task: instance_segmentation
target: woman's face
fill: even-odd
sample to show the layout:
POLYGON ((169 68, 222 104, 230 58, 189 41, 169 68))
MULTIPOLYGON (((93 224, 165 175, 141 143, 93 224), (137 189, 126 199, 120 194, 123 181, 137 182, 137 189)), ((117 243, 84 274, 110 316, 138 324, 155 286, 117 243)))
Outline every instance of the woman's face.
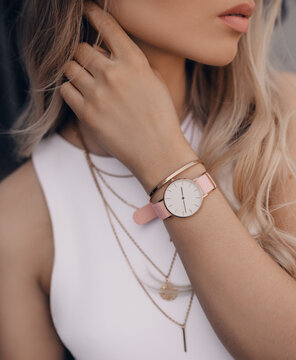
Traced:
MULTIPOLYGON (((238 42, 243 33, 234 30, 224 23, 219 16, 223 12, 234 6, 244 3, 254 6, 255 4, 254 0, 111 0, 110 12, 130 36, 150 45, 181 57, 186 58, 209 65, 222 66, 226 65, 232 61, 236 55, 238 42)), ((104 0, 97 0, 101 6, 104 0)))

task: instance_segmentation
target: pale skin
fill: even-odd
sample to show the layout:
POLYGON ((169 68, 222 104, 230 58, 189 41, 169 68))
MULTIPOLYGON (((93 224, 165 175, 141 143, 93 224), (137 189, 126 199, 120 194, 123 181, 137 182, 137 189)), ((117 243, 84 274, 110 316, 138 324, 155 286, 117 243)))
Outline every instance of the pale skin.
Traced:
MULTIPOLYGON (((226 27, 216 28, 207 24, 212 16, 240 2, 207 0, 180 7, 171 5, 171 1, 153 1, 150 9, 144 8, 145 0, 112 1, 117 3, 121 16, 113 9, 114 17, 109 17, 104 26, 104 40, 112 49, 111 59, 84 44, 76 51, 76 60, 81 64, 93 54, 95 61, 88 63, 79 78, 62 89, 61 94, 78 118, 91 151, 101 155, 116 156, 133 171, 147 193, 154 187, 156 178, 160 180, 171 172, 197 156, 184 140, 179 124, 184 100, 184 77, 182 56, 212 64, 219 58, 220 65, 229 63, 235 55, 240 34, 226 27), (170 38, 170 31, 162 30, 167 37, 153 36, 158 10, 169 8, 178 23, 177 15, 191 19, 189 14, 202 12, 205 20, 195 32, 199 37, 196 49, 182 41, 170 38), (149 18, 151 29, 140 19, 139 23, 128 18, 137 19, 135 14, 129 11, 137 2, 139 18, 149 10, 155 15, 149 18), (122 24, 129 24, 131 33, 140 37, 127 38, 115 18, 122 24), (223 49, 217 49, 219 35, 224 39, 223 49), (205 45, 210 43, 214 45, 205 54, 205 45), (205 34, 209 36, 202 45, 201 41, 205 34), (133 145, 128 139, 133 134, 133 145)), ((205 200, 197 215, 183 219, 173 217, 163 221, 172 238, 200 302, 217 335, 235 359, 294 359, 296 351, 295 333, 296 327, 296 282, 264 252, 240 222, 217 187, 205 200)), ((46 203, 30 160, 0 184, 0 359, 63 359, 63 347, 52 324, 48 303, 51 274, 54 254, 51 223, 46 203)), ((277 226, 296 235, 296 225, 291 215, 296 206, 291 206, 275 211, 273 215, 277 226)), ((296 199, 296 182, 292 177, 287 180, 285 190, 275 189, 271 201, 275 203, 296 199)), ((282 73, 287 79, 286 92, 287 106, 296 109, 294 90, 296 78, 291 74, 282 73)), ((86 6, 86 13, 93 26, 97 27, 101 12, 98 6, 86 6)), ((200 164, 181 174, 191 178, 196 177, 206 169, 200 164)), ((67 140, 78 146, 70 126, 61 132, 67 140)), ((66 75, 71 77, 80 66, 72 64, 65 68, 66 75)), ((296 135, 296 118, 291 121, 290 132, 292 140, 296 135)), ((296 146, 292 141, 289 146, 296 162, 296 146)), ((162 197, 163 189, 154 196, 154 202, 162 197)), ((193 32, 189 25, 183 31, 193 32)))

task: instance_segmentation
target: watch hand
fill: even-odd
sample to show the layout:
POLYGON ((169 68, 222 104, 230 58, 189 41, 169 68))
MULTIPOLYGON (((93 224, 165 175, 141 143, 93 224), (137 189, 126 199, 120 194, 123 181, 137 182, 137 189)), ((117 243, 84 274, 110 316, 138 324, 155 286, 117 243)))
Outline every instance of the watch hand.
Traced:
POLYGON ((186 209, 184 198, 183 193, 183 188, 181 187, 182 198, 184 206, 185 212, 187 212, 186 209))

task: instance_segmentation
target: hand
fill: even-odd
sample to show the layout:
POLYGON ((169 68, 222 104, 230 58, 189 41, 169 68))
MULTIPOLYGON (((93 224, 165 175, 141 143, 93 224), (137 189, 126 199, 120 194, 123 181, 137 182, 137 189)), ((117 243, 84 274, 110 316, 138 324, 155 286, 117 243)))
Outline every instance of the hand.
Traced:
POLYGON ((147 166, 150 170, 152 165, 168 152, 180 151, 181 146, 189 147, 181 130, 176 110, 167 87, 157 72, 152 69, 146 57, 140 48, 135 44, 112 16, 106 13, 94 2, 85 2, 84 15, 98 33, 101 27, 103 40, 110 52, 110 56, 100 47, 96 48, 86 43, 80 43, 74 55, 74 59, 65 65, 65 74, 70 81, 63 84, 61 88, 61 94, 66 103, 71 107, 77 118, 91 128, 101 146, 109 153, 121 161, 137 176, 147 166), (102 29, 101 22, 104 18, 102 29))

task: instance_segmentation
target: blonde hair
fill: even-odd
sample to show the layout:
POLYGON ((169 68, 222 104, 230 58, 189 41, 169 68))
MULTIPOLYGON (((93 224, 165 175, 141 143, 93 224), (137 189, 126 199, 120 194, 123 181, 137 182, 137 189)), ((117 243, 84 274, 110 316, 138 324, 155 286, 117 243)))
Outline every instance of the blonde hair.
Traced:
MULTIPOLYGON (((292 276, 296 278, 296 237, 277 228, 270 213, 276 209, 269 206, 270 193, 275 184, 282 184, 286 178, 289 170, 296 176, 287 149, 287 130, 289 121, 293 115, 286 104, 281 90, 283 79, 270 63, 268 57, 272 33, 281 8, 281 0, 273 0, 263 5, 263 1, 257 1, 256 9, 251 19, 251 25, 247 34, 240 39, 236 57, 228 66, 218 67, 202 64, 186 59, 187 86, 187 111, 192 111, 194 119, 203 127, 203 134, 198 149, 198 154, 205 164, 207 169, 218 183, 217 171, 233 160, 233 192, 242 205, 236 215, 246 227, 255 221, 261 230, 254 237, 260 246, 284 269, 292 276)), ((26 0, 21 15, 19 46, 25 50, 23 56, 30 83, 29 101, 11 130, 16 142, 16 156, 21 157, 29 157, 42 138, 48 136, 64 125, 68 115, 72 112, 63 102, 58 90, 63 81, 63 69, 65 64, 72 59, 77 45, 87 37, 87 26, 82 17, 84 0, 52 0, 48 1, 34 0, 26 0)), ((108 11, 106 0, 103 8, 108 11)), ((287 206, 288 202, 279 206, 287 206)))

